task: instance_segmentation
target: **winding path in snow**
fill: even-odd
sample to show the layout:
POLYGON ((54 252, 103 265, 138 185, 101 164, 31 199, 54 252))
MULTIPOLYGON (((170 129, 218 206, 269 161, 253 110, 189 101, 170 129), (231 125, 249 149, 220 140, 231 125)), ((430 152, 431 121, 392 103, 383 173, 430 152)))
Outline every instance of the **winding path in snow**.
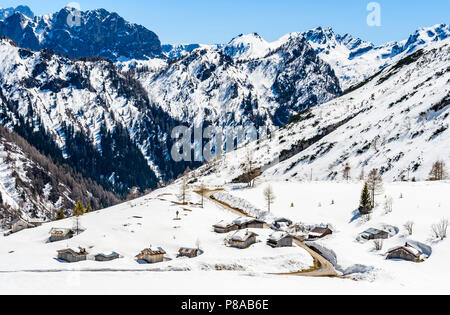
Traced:
MULTIPOLYGON (((312 249, 307 246, 304 242, 298 239, 294 238, 294 243, 301 248, 305 250, 313 257, 314 261, 314 266, 309 270, 305 270, 297 272, 280 274, 275 274, 282 276, 290 276, 313 277, 338 277, 339 275, 332 264, 326 259, 321 255, 312 249)), ((203 196, 208 200, 231 212, 240 216, 252 217, 238 209, 236 209, 225 203, 217 200, 213 197, 214 194, 224 190, 208 190, 203 192, 203 196)), ((201 195, 201 192, 196 191, 197 194, 201 195)), ((267 225, 265 228, 269 228, 267 225)))

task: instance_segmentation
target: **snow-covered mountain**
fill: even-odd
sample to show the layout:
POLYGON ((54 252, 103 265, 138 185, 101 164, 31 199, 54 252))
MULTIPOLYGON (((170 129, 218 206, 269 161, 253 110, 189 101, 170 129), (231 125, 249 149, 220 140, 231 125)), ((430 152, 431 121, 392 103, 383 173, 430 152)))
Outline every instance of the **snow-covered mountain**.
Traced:
MULTIPOLYGON (((236 36, 229 44, 214 46, 235 59, 242 60, 256 59, 264 56, 283 45, 293 37, 304 36, 320 58, 329 64, 334 70, 343 90, 347 89, 365 80, 383 68, 396 62, 420 49, 425 48, 434 43, 450 37, 450 24, 438 24, 433 26, 418 29, 405 40, 396 42, 391 42, 378 46, 348 34, 342 35, 335 33, 333 29, 319 27, 308 31, 288 34, 273 42, 268 42, 256 33, 236 36)), ((170 52, 167 57, 179 58, 188 54, 202 45, 188 45, 172 46, 168 45, 166 49, 170 52)))
POLYGON ((406 40, 398 42, 392 42, 378 46, 354 37, 348 34, 342 36, 336 33, 330 28, 324 28, 320 27, 301 34, 307 38, 307 39, 316 52, 321 58, 332 66, 340 80, 342 88, 346 89, 365 80, 383 68, 396 62, 422 48, 425 48, 435 42, 444 40, 450 36, 450 25, 446 24, 440 24, 434 26, 420 29, 415 32, 406 40))
POLYGON ((0 20, 3 20, 15 14, 16 13, 21 13, 28 17, 32 19, 34 18, 34 14, 31 9, 27 6, 20 5, 15 8, 11 7, 9 8, 0 8, 0 20))
POLYGON ((130 23, 126 21, 116 13, 111 13, 103 9, 88 11, 78 11, 72 8, 67 7, 54 14, 33 17, 17 10, 11 15, 0 21, 0 36, 5 36, 15 41, 20 47, 35 50, 46 48, 60 54, 74 58, 100 56, 108 58, 114 61, 123 61, 133 59, 143 59, 157 57, 162 57, 161 44, 156 34, 142 26, 130 23))
MULTIPOLYGON (((197 124, 209 122, 219 126, 245 125, 251 122, 257 126, 280 126, 285 124, 291 116, 306 108, 323 103, 340 95, 341 91, 338 81, 331 67, 320 59, 302 36, 291 36, 273 50, 265 50, 252 44, 245 46, 237 38, 223 48, 208 47, 194 50, 183 58, 169 63, 168 67, 157 73, 153 71, 141 71, 136 74, 135 78, 142 83, 152 101, 175 119, 197 124), (256 56, 256 51, 261 52, 256 56)), ((263 41, 256 35, 251 35, 259 41, 263 41)))
POLYGON ((223 159, 199 169, 197 175, 210 174, 207 178, 221 184, 235 180, 243 173, 243 164, 249 151, 253 153, 255 167, 264 171, 261 179, 283 180, 288 179, 305 180, 338 180, 343 178, 342 173, 345 164, 350 163, 352 178, 357 179, 363 174, 367 175, 371 169, 377 168, 386 180, 427 180, 433 163, 441 159, 448 163, 450 159, 450 152, 448 143, 450 99, 450 38, 433 44, 429 48, 417 51, 411 55, 388 67, 344 95, 325 104, 311 108, 294 117, 291 123, 273 133, 270 138, 257 142, 226 155, 223 159))
POLYGON ((203 48, 219 48, 220 46, 221 45, 216 45, 194 44, 182 44, 178 45, 164 44, 166 45, 162 45, 162 49, 163 53, 167 58, 172 59, 178 59, 184 57, 196 49, 203 48))
POLYGON ((43 152, 70 164, 79 172, 122 194, 127 192, 129 188, 136 186, 143 190, 156 187, 161 180, 170 180, 184 171, 187 165, 171 163, 169 152, 173 141, 168 137, 173 127, 181 124, 151 104, 145 91, 138 82, 126 73, 122 73, 114 64, 101 58, 74 60, 58 56, 46 50, 35 52, 17 47, 10 40, 0 40, 0 57, 3 61, 0 65, 0 113, 2 124, 15 130, 34 145, 39 146, 43 152))
POLYGON ((76 202, 80 200, 85 205, 89 204, 95 209, 99 209, 113 205, 119 202, 118 198, 112 193, 106 191, 99 185, 94 182, 84 178, 67 165, 57 165, 48 157, 43 155, 34 147, 16 133, 0 126, 0 228, 15 218, 20 217, 30 220, 50 220, 54 219, 58 210, 63 210, 66 215, 71 215, 76 202))

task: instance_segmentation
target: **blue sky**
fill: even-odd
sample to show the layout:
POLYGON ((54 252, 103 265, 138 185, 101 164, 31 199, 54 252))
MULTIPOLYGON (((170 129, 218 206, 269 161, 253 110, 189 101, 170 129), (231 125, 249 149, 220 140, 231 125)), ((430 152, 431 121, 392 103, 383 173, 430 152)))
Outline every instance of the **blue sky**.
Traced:
MULTIPOLYGON (((269 41, 275 40, 285 34, 296 31, 303 31, 319 26, 331 26, 339 33, 348 33, 378 44, 390 41, 406 39, 413 31, 422 26, 429 26, 440 23, 450 23, 450 0, 376 0, 381 6, 381 27, 369 27, 366 22, 368 13, 367 4, 372 0, 275 0, 138 0, 78 0, 82 10, 101 8, 116 12, 131 22, 143 25, 157 33, 163 43, 226 43, 238 34, 256 32, 269 41)), ((56 0, 25 0, 19 1, 1 0, 1 8, 26 4, 37 14, 43 14, 55 12, 72 1, 56 0)))

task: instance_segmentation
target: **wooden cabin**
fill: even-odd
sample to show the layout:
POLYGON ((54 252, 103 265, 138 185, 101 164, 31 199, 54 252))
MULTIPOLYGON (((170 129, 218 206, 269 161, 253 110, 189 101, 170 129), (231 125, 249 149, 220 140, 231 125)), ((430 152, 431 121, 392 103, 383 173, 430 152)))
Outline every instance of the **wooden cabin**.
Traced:
POLYGON ((220 222, 213 226, 215 232, 218 233, 227 233, 238 230, 239 228, 239 227, 236 223, 232 222, 230 223, 223 221, 220 222))
POLYGON ((180 248, 178 252, 177 258, 178 257, 183 257, 194 258, 200 255, 200 249, 182 248, 180 248))
POLYGON ((387 254, 387 259, 390 260, 402 260, 414 262, 422 262, 424 259, 424 255, 422 251, 418 248, 408 243, 407 242, 405 246, 401 246, 391 249, 387 254))
POLYGON ((308 238, 312 240, 316 239, 320 239, 333 234, 332 230, 328 228, 316 227, 309 233, 308 238))
POLYGON ((291 236, 287 233, 281 232, 278 232, 271 234, 267 242, 267 245, 271 246, 272 248, 291 247, 292 247, 293 240, 291 236))
POLYGON ((371 240, 388 239, 389 237, 389 233, 385 231, 380 230, 373 228, 371 228, 367 230, 360 234, 360 237, 366 240, 371 240))
POLYGON ((74 233, 73 230, 69 229, 52 228, 50 232, 50 236, 51 235, 49 239, 50 242, 56 242, 69 239, 73 237, 74 233))
POLYGON ((274 221, 273 226, 278 230, 285 230, 292 226, 293 222, 291 220, 284 218, 279 218, 274 221))
POLYGON ((257 219, 251 218, 239 218, 235 220, 234 223, 238 225, 239 229, 263 229, 265 225, 265 222, 257 219))
POLYGON ((139 260, 140 260, 144 261, 150 264, 159 263, 164 261, 164 256, 166 253, 161 247, 155 248, 150 248, 144 249, 140 254, 135 257, 139 260))
POLYGON ((241 249, 245 249, 252 245, 256 243, 257 239, 256 238, 258 235, 254 233, 247 230, 241 230, 237 232, 231 237, 231 238, 229 243, 231 247, 233 247, 241 249))
POLYGON ((28 222, 27 222, 21 218, 17 218, 11 222, 11 231, 12 233, 16 233, 21 231, 25 229, 27 229, 31 227, 28 222))
POLYGON ((95 261, 102 262, 112 261, 120 258, 120 255, 118 253, 114 252, 108 255, 102 254, 97 254, 95 257, 95 261))
POLYGON ((67 249, 58 251, 58 259, 71 263, 83 261, 87 261, 87 254, 86 250, 81 248, 79 252, 77 252, 71 249, 67 249))

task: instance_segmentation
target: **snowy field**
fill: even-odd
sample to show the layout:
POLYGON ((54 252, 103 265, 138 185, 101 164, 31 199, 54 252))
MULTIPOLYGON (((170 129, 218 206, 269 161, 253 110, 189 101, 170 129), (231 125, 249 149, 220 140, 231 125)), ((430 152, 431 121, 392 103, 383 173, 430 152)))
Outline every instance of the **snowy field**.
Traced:
MULTIPOLYGON (((337 269, 344 273, 356 270, 361 272, 360 277, 366 281, 385 284, 386 288, 394 288, 400 284, 405 290, 420 289, 420 285, 431 284, 435 290, 450 292, 448 284, 450 273, 446 268, 450 254, 449 240, 437 241, 432 235, 432 226, 444 218, 450 219, 450 196, 447 192, 450 188, 450 182, 433 183, 429 182, 413 183, 390 183, 384 185, 384 192, 375 199, 379 205, 368 222, 356 216, 363 183, 345 183, 317 182, 307 183, 273 182, 272 187, 277 198, 272 208, 272 216, 277 217, 286 217, 297 223, 309 225, 328 225, 334 230, 334 234, 316 242, 337 255, 337 269), (417 241, 432 247, 432 253, 429 259, 419 264, 386 260, 386 252, 395 246, 403 246, 408 241, 417 241), (391 238, 385 241, 381 251, 376 251, 373 241, 363 243, 356 241, 359 234, 372 227, 380 229, 385 227, 398 228, 398 233, 391 238), (386 214, 383 206, 386 197, 394 200, 392 213, 386 214), (412 237, 408 234, 404 226, 409 220, 415 223, 412 237)), ((262 192, 268 184, 262 184, 253 189, 230 189, 230 193, 238 197, 246 199, 260 209, 267 209, 262 192)))
MULTIPOLYGON (((191 206, 176 205, 178 189, 174 186, 159 190, 143 198, 84 216, 80 220, 86 231, 70 240, 54 243, 47 243, 51 227, 72 227, 73 223, 71 219, 47 224, 41 227, 20 232, 7 237, 0 236, 0 294, 52 294, 56 293, 87 294, 307 294, 346 293, 350 294, 391 293, 450 293, 448 284, 450 277, 447 267, 450 256, 449 240, 438 242, 431 238, 431 225, 443 218, 450 218, 450 197, 447 193, 450 183, 402 183, 386 184, 384 194, 378 197, 380 204, 369 223, 353 217, 358 204, 362 183, 334 183, 324 182, 304 183, 272 182, 272 186, 277 197, 271 215, 287 217, 296 223, 315 224, 329 224, 336 233, 318 242, 321 246, 334 252, 337 258, 336 269, 344 274, 353 273, 353 280, 340 278, 316 278, 274 275, 281 273, 292 273, 311 268, 314 259, 300 247, 272 249, 265 242, 272 231, 257 229, 258 243, 243 251, 224 246, 225 235, 213 233, 212 225, 222 220, 233 221, 236 215, 210 201, 206 201, 204 210, 198 206, 200 197, 190 192, 191 206), (386 260, 384 254, 390 248, 404 244, 408 239, 431 245, 434 251, 429 259, 419 264, 386 260), (110 262, 87 261, 73 264, 60 262, 56 258, 56 251, 70 247, 76 250, 79 246, 87 249, 90 254, 118 252, 123 258, 110 262), (375 252, 373 242, 361 243, 356 241, 357 235, 370 227, 381 227, 385 225, 398 227, 398 234, 386 241, 382 251, 375 252), (139 264, 134 257, 149 246, 162 247, 170 260, 159 264, 139 264), (205 254, 193 259, 175 258, 179 247, 195 247, 198 243, 205 254), (385 195, 394 198, 394 211, 386 216, 382 205, 385 195), (406 235, 403 225, 410 220, 416 223, 413 236, 406 235), (178 210, 181 220, 174 220, 178 210)), ((259 209, 266 210, 262 191, 267 185, 263 184, 251 189, 226 187, 226 192, 247 201, 259 209)))

